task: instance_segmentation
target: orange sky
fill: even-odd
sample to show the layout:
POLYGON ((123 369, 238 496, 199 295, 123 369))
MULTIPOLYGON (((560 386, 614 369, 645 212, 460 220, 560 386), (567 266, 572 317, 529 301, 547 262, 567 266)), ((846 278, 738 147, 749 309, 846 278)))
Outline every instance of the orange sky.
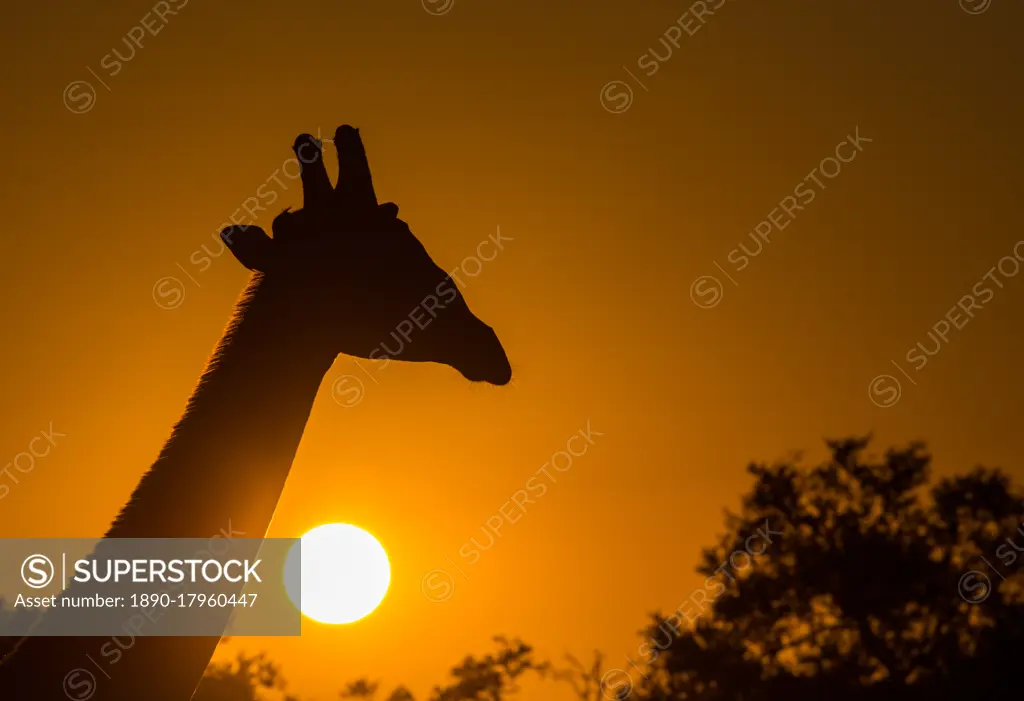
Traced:
MULTIPOLYGON (((332 399, 331 383, 362 370, 342 357, 325 379, 270 535, 295 536, 326 521, 349 521, 376 533, 392 557, 392 589, 378 612, 352 627, 309 626, 301 639, 237 641, 246 649, 271 651, 298 693, 332 699, 344 681, 365 674, 423 692, 465 654, 486 651, 495 632, 521 636, 547 655, 603 649, 613 667, 635 652, 646 611, 676 608, 699 582, 692 569, 748 483, 744 465, 805 448, 818 459, 822 438, 875 430, 880 444, 928 439, 940 474, 981 463, 1021 473, 1018 458, 1024 276, 989 273, 1024 235, 1019 186, 1023 4, 1001 0, 972 16, 956 0, 777 2, 726 1, 700 24, 682 3, 654 0, 631 4, 557 0, 486 3, 456 0, 447 13, 433 16, 419 2, 321 1, 266 3, 167 0, 178 13, 156 20, 150 0, 89 3, 19 2, 0 30, 5 100, 4 274, 0 279, 0 326, 5 332, 0 463, 8 463, 48 426, 65 435, 30 473, 0 474, 0 535, 99 536, 157 454, 225 324, 247 274, 230 256, 204 258, 223 222, 268 182, 280 196, 258 223, 301 203, 297 181, 271 177, 290 156, 294 136, 347 123, 360 127, 381 201, 393 201, 439 264, 451 269, 498 229, 513 240, 464 287, 471 308, 497 330, 514 365, 517 387, 472 388, 448 367, 393 364, 366 377, 363 401, 347 409, 332 399), (587 421, 600 436, 473 564, 458 552, 587 421), (871 141, 742 267, 734 250, 763 221, 857 127, 871 141), (108 55, 144 17, 154 32, 115 73, 108 55), (422 578, 438 567, 452 571, 456 590, 441 604, 423 596, 422 578), (869 400, 869 382, 890 372, 903 384, 899 402, 883 409, 869 400), (948 339, 920 370, 906 356, 938 323, 948 339), (98 90, 88 112, 73 113, 61 98, 66 86, 82 79, 98 90), (168 275, 180 279, 186 297, 171 311, 154 304, 153 286, 168 275), (702 309, 691 300, 691 284, 709 274, 723 284, 720 304, 702 309), (968 317, 949 311, 980 282, 991 290, 968 317)), ((90 103, 80 84, 66 96, 72 110, 90 103)), ((556 686, 533 698, 569 698, 556 686)), ((884 378, 875 399, 894 397, 884 378)))

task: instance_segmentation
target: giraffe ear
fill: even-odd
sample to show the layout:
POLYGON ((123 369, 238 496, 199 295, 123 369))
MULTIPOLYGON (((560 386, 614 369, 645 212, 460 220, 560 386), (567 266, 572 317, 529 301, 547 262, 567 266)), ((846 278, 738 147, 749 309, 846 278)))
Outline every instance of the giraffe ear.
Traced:
POLYGON ((254 226, 232 226, 224 229, 221 233, 222 238, 235 257, 248 269, 261 272, 268 272, 273 263, 274 257, 274 250, 273 241, 261 228, 254 226))

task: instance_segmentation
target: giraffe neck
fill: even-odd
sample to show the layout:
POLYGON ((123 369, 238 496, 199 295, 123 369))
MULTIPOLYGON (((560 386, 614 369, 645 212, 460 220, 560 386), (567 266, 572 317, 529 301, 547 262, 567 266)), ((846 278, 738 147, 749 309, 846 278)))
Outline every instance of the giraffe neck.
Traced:
MULTIPOLYGON (((266 534, 323 377, 335 358, 324 343, 312 337, 312 325, 283 312, 264 279, 258 275, 249 285, 233 319, 187 404, 187 408, 150 470, 144 476, 106 535, 112 538, 210 538, 218 534, 260 539, 266 534)), ((187 701, 200 679, 217 645, 218 637, 137 637, 126 650, 124 637, 115 647, 110 638, 25 638, 0 666, 0 696, 6 701, 66 701, 86 692, 84 685, 67 692, 64 678, 75 669, 87 669, 97 685, 92 701, 187 701)))
POLYGON ((107 537, 129 538, 154 537, 210 537, 231 524, 251 539, 265 536, 322 380, 336 354, 321 350, 326 345, 311 337, 307 324, 261 296, 265 283, 258 279, 252 283, 190 399, 185 412, 152 468, 141 480, 131 498, 108 532, 107 537))

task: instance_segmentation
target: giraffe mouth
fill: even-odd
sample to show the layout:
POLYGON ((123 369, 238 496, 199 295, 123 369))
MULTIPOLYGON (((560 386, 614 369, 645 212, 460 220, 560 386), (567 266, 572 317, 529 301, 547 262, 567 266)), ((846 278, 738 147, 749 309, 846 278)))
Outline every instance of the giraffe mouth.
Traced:
POLYGON ((512 378, 512 369, 504 349, 495 332, 486 325, 479 341, 465 346, 465 354, 461 361, 452 365, 464 378, 472 382, 482 382, 498 386, 508 385, 512 378))
POLYGON ((509 384, 512 378, 512 372, 511 368, 506 359, 504 368, 490 369, 481 370, 473 369, 457 368, 464 378, 472 382, 482 382, 498 386, 503 386, 509 384))

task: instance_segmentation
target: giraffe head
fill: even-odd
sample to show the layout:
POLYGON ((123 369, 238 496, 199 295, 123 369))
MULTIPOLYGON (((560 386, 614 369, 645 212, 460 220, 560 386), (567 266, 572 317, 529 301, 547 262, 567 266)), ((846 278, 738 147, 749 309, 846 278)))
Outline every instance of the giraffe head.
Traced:
POLYGON ((441 363, 452 367, 468 379, 502 386, 511 380, 511 368, 506 353, 494 330, 472 313, 453 278, 436 264, 403 220, 397 219, 397 205, 377 203, 363 146, 357 130, 343 125, 334 136, 340 165, 337 186, 332 186, 324 165, 320 142, 310 135, 300 135, 293 146, 301 165, 304 201, 302 210, 285 210, 272 223, 273 238, 256 226, 229 227, 221 233, 229 248, 244 266, 263 275, 261 286, 269 287, 277 308, 310 328, 313 337, 330 345, 332 351, 370 359, 441 363))

